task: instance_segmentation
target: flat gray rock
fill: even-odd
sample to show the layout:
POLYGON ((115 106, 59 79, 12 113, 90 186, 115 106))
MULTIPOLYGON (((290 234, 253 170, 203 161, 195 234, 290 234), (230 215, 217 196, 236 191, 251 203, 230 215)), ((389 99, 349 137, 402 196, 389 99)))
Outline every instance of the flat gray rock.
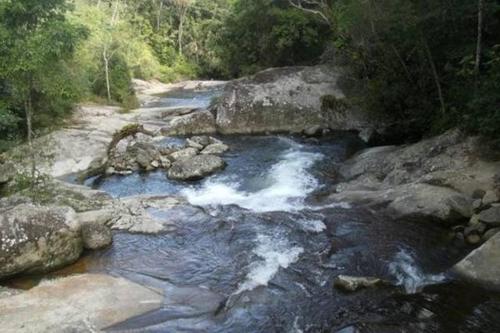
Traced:
POLYGON ((176 161, 168 171, 168 178, 176 180, 194 180, 201 179, 207 176, 212 174, 217 171, 225 168, 226 164, 220 157, 212 155, 199 155, 192 158, 176 161))
POLYGON ((161 307, 164 297, 160 291, 145 287, 122 278, 118 278, 99 274, 85 274, 53 280, 44 281, 39 286, 15 296, 0 298, 0 323, 1 331, 7 333, 20 333, 29 332, 38 333, 93 332, 99 332, 110 326, 157 309, 161 307))
POLYGON ((500 289, 500 266, 499 262, 500 254, 500 234, 497 233, 481 246, 472 252, 464 259, 454 266, 453 270, 461 276, 468 280, 475 282, 482 285, 496 289, 500 289))
POLYGON ((483 211, 479 213, 479 218, 478 216, 479 221, 480 221, 486 224, 491 227, 492 226, 500 226, 500 206, 494 206, 490 208, 483 211))

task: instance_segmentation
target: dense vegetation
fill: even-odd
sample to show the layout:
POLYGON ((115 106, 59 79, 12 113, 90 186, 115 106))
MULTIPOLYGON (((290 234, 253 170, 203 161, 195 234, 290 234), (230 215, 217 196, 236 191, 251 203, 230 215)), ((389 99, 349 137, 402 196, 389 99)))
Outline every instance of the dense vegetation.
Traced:
POLYGON ((475 133, 498 138, 500 133, 500 5, 493 0, 174 0, 0 0, 0 149, 32 135, 28 128, 41 129, 59 124, 78 101, 88 100, 120 104, 131 109, 137 104, 131 86, 131 77, 172 81, 190 78, 230 78, 253 73, 267 67, 318 63, 324 61, 348 66, 361 84, 352 101, 371 111, 374 117, 384 117, 407 138, 418 138, 425 134, 436 133, 457 125, 475 133))

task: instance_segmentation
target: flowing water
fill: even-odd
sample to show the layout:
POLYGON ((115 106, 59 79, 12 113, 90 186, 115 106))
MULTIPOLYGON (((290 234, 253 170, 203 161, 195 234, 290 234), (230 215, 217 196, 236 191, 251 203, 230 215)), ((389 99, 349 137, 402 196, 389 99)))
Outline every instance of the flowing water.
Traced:
POLYGON ((335 167, 362 146, 353 135, 341 134, 316 140, 285 136, 247 136, 221 137, 232 149, 224 157, 229 166, 223 171, 200 182, 183 183, 168 180, 163 171, 89 181, 88 185, 104 190, 116 197, 144 194, 163 194, 181 196, 189 202, 167 212, 157 212, 157 217, 176 222, 176 230, 158 235, 116 234, 113 246, 106 250, 87 254, 80 262, 86 272, 105 272, 124 277, 165 291, 165 303, 161 309, 110 328, 109 331, 144 332, 473 332, 495 332, 500 330, 500 295, 453 280, 447 271, 465 252, 450 243, 446 231, 423 222, 396 222, 378 212, 351 206, 344 203, 326 203, 325 194, 337 180, 335 167), (387 287, 346 294, 333 288, 333 279, 340 274, 359 276, 377 276, 392 281, 398 287, 387 287))

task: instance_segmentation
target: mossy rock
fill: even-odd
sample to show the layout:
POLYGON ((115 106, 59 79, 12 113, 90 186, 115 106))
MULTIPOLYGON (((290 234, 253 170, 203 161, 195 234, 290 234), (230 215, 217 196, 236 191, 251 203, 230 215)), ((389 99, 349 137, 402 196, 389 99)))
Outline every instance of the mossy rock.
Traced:
POLYGON ((340 99, 332 95, 323 95, 321 98, 321 103, 322 111, 326 112, 332 110, 337 112, 344 113, 348 110, 349 106, 345 99, 340 99))

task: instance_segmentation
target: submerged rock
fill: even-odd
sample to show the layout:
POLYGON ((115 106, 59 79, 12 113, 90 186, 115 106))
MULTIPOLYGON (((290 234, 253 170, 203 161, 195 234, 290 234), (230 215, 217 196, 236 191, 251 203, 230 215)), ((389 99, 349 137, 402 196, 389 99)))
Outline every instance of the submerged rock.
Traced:
POLYGON ((334 287, 335 287, 344 291, 351 292, 357 291, 361 289, 368 288, 372 288, 386 284, 388 283, 379 278, 373 277, 355 277, 351 276, 339 275, 334 281, 334 287))
POLYGON ((212 174, 217 171, 225 168, 226 164, 220 157, 213 155, 198 155, 188 159, 183 159, 175 162, 169 170, 168 173, 168 178, 176 180, 194 180, 201 179, 207 176, 212 174))
POLYGON ((500 234, 496 233, 495 235, 483 244, 483 245, 472 252, 464 259, 454 266, 453 270, 466 279, 484 285, 488 287, 492 287, 496 289, 500 289, 500 266, 497 259, 500 258, 500 234))
POLYGON ((162 292, 149 287, 145 287, 122 278, 118 278, 99 274, 84 274, 44 282, 30 290, 17 295, 0 299, 0 327, 3 332, 44 332, 59 333, 74 332, 100 332, 113 325, 162 307, 163 297, 162 292))
POLYGON ((54 206, 44 207, 28 204, 23 204, 5 209, 0 210, 0 279, 21 273, 37 273, 50 271, 71 263, 78 259, 83 249, 80 226, 75 213, 71 208, 54 206))

